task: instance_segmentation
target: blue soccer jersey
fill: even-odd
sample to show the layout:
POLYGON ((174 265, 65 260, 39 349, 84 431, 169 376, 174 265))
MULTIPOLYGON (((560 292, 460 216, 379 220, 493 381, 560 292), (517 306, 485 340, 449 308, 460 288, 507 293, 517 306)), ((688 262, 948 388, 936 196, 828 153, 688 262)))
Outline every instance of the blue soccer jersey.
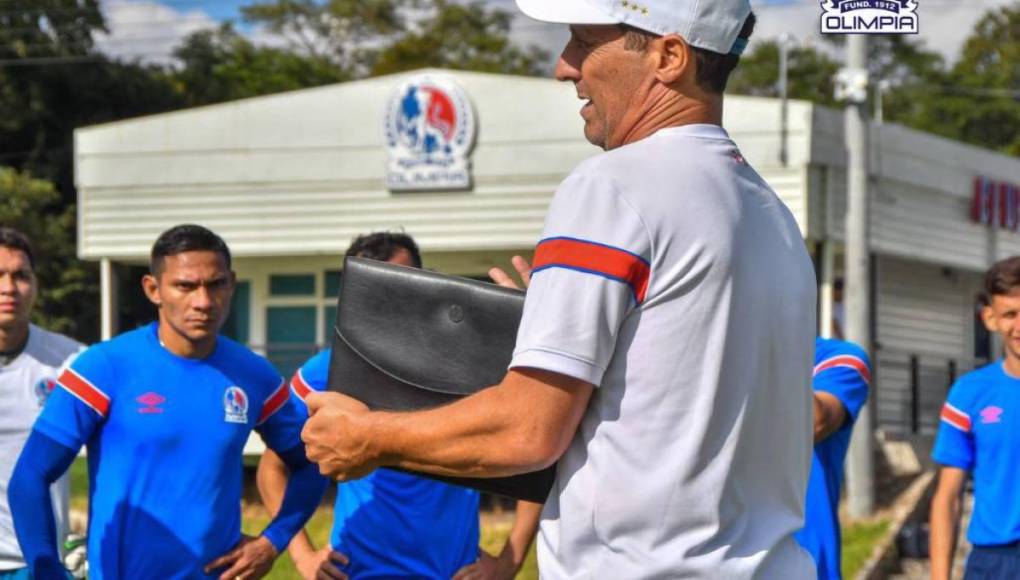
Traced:
POLYGON ((932 456, 937 463, 970 471, 974 487, 974 506, 968 530, 968 540, 974 545, 998 545, 1020 541, 1020 415, 1020 379, 1007 375, 1001 360, 963 375, 952 387, 940 415, 941 421, 932 456))
POLYGON ((298 445, 305 414, 292 402, 280 376, 267 361, 229 339, 219 337, 214 353, 202 361, 177 357, 159 345, 156 323, 95 346, 82 353, 62 375, 34 429, 72 450, 87 445, 90 488, 88 549, 91 579, 136 579, 205 578, 202 567, 230 550, 240 540, 240 505, 242 482, 242 449, 252 429, 256 429, 271 448, 284 452, 298 445))
MULTIPOLYGON (((385 468, 376 471, 365 478, 338 485, 331 539, 331 547, 349 556, 350 564, 344 570, 354 580, 373 578, 405 578, 449 580, 460 568, 477 560, 479 535, 479 496, 476 491, 385 468)), ((294 376, 291 383, 294 393, 302 400, 312 391, 321 391, 326 388, 330 351, 326 350, 309 360, 294 376)))
POLYGON ((841 559, 840 547, 841 541, 838 514, 838 504, 844 473, 844 464, 854 423, 867 398, 871 377, 868 357, 861 348, 849 342, 818 338, 816 344, 813 391, 831 394, 841 402, 847 413, 847 419, 842 427, 814 445, 812 464, 807 491, 804 528, 795 535, 798 542, 811 553, 816 562, 819 580, 841 579, 840 565, 841 559))

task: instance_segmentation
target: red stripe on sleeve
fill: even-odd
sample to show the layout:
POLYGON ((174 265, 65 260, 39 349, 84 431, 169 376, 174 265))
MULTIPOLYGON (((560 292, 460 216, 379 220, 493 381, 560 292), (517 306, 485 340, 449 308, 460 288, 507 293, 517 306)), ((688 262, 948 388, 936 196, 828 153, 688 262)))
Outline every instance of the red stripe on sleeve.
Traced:
POLYGON ((958 429, 965 432, 970 432, 971 426, 971 421, 968 415, 957 409, 948 403, 944 403, 940 415, 941 420, 958 429))
POLYGON ((58 384, 95 411, 104 418, 107 417, 110 404, 110 400, 108 396, 92 384, 86 379, 70 369, 66 369, 62 374, 58 380, 58 384))
POLYGON ((866 383, 870 385, 871 381, 870 370, 865 362, 861 359, 851 355, 839 355, 825 360, 815 366, 813 376, 816 376, 822 372, 829 369, 838 367, 851 368, 857 371, 866 383))
POLYGON ((297 396, 303 401, 306 399, 307 395, 313 391, 303 378, 300 369, 293 375, 291 382, 291 386, 297 396))
POLYGON ((281 381, 280 385, 268 398, 263 405, 261 413, 257 424, 261 424, 270 418, 274 414, 282 408, 289 398, 289 391, 285 382, 281 381))
POLYGON ((591 273, 617 280, 629 285, 639 305, 645 300, 649 283, 650 269, 649 263, 636 255, 624 250, 592 242, 567 238, 550 238, 539 243, 534 259, 533 270, 537 271, 544 268, 559 267, 591 273))

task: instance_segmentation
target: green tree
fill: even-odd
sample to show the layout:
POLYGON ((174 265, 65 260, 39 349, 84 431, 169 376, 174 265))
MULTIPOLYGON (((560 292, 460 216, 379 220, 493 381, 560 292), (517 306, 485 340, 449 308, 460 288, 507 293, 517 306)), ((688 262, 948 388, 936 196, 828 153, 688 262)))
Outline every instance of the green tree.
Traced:
POLYGON ((92 35, 105 30, 97 0, 7 0, 0 3, 0 158, 0 164, 26 170, 39 177, 53 181, 67 203, 74 201, 72 132, 77 127, 180 107, 182 102, 160 69, 132 63, 115 62, 94 51, 92 35))
POLYGON ((88 56, 93 47, 93 32, 105 29, 98 0, 4 0, 0 5, 0 59, 70 57, 88 56))
POLYGON ((0 168, 0 224, 14 227, 28 235, 32 239, 40 290, 33 316, 33 321, 46 328, 90 342, 95 340, 98 327, 95 304, 98 304, 97 277, 95 265, 77 260, 75 248, 75 206, 62 203, 61 196, 52 183, 34 178, 9 168, 0 168))
POLYGON ((465 4, 448 0, 329 0, 323 3, 312 0, 278 0, 252 5, 241 9, 246 21, 284 37, 292 49, 307 57, 324 59, 336 66, 347 78, 360 78, 425 67, 438 67, 513 74, 542 74, 541 65, 549 58, 545 52, 535 47, 518 47, 511 42, 509 35, 512 15, 507 11, 491 8, 477 0, 465 4))
POLYGON ((323 57, 302 55, 290 50, 258 46, 236 32, 229 23, 216 30, 206 30, 193 33, 173 52, 182 67, 171 75, 185 102, 189 106, 213 103, 339 82, 350 79, 347 73, 323 57))
POLYGON ((435 0, 426 16, 420 19, 414 29, 384 48, 375 59, 371 74, 379 75, 426 67, 434 67, 522 75, 539 75, 543 73, 542 66, 549 58, 546 52, 536 47, 519 48, 510 41, 511 14, 505 11, 490 9, 478 1, 467 4, 460 4, 446 0, 435 0))
POLYGON ((996 149, 1011 155, 1020 156, 1020 1, 988 12, 979 20, 965 44, 961 56, 942 82, 935 86, 928 87, 925 95, 915 93, 909 96, 919 98, 922 104, 907 122, 922 129, 984 147, 996 149))
MULTIPOLYGON (((822 105, 835 106, 833 78, 841 65, 824 53, 808 46, 791 46, 788 50, 788 96, 793 99, 810 100, 822 105)), ((779 97, 779 46, 777 41, 769 40, 758 43, 751 53, 743 57, 734 71, 728 84, 727 91, 731 93, 767 97, 779 97)))
POLYGON ((284 38, 295 53, 326 60, 350 77, 364 76, 370 69, 372 61, 380 46, 390 41, 407 28, 409 12, 418 6, 419 0, 290 0, 276 0, 252 4, 241 8, 244 19, 284 38))

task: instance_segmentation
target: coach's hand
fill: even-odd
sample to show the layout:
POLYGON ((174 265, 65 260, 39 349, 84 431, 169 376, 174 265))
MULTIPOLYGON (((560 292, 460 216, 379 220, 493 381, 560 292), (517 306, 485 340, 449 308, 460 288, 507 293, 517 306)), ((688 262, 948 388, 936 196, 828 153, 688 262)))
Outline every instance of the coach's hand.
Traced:
POLYGON ((205 574, 211 574, 215 570, 228 567, 219 577, 219 580, 251 580, 261 578, 271 570, 274 561, 278 554, 277 550, 267 538, 260 536, 256 538, 244 535, 233 550, 209 563, 205 568, 205 574))
POLYGON ((381 465, 379 454, 373 450, 369 419, 371 414, 367 406, 353 398, 335 392, 310 393, 305 400, 311 417, 305 424, 301 434, 309 460, 318 464, 320 473, 337 481, 350 481, 366 476, 381 465))
MULTIPOLYGON (((514 255, 511 261, 512 265, 519 275, 525 288, 529 287, 532 271, 531 266, 526 259, 518 255, 514 255)), ((489 277, 498 285, 515 289, 520 288, 516 283, 502 268, 494 267, 489 270, 489 277)))

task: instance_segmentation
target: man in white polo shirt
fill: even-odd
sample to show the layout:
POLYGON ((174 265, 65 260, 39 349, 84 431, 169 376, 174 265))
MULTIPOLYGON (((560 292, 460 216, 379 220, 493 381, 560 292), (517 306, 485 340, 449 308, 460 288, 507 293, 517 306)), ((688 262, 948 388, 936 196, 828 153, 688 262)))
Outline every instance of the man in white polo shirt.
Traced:
MULTIPOLYGON (((9 506, 7 489, 13 468, 35 421, 55 383, 60 368, 81 349, 82 345, 67 337, 41 329, 29 322, 30 313, 37 294, 37 281, 33 254, 28 238, 12 228, 0 226, 0 580, 29 578, 18 542, 15 535, 9 506)), ((65 476, 54 487, 52 494, 57 520, 59 537, 63 538, 67 531, 68 480, 65 476)))
POLYGON ((801 526, 811 453, 812 416, 810 384, 815 323, 814 272, 792 216, 721 127, 723 89, 754 26, 748 0, 516 0, 523 12, 540 20, 570 24, 571 37, 557 64, 556 76, 577 88, 586 138, 607 151, 580 164, 556 190, 539 244, 511 368, 501 383, 443 408, 415 413, 374 413, 351 399, 327 392, 307 399, 312 415, 303 432, 308 455, 325 473, 341 479, 357 478, 381 464, 465 476, 499 476, 545 467, 559 459, 557 481, 544 509, 539 542, 539 566, 543 578, 815 578, 813 562, 791 537, 801 526))

